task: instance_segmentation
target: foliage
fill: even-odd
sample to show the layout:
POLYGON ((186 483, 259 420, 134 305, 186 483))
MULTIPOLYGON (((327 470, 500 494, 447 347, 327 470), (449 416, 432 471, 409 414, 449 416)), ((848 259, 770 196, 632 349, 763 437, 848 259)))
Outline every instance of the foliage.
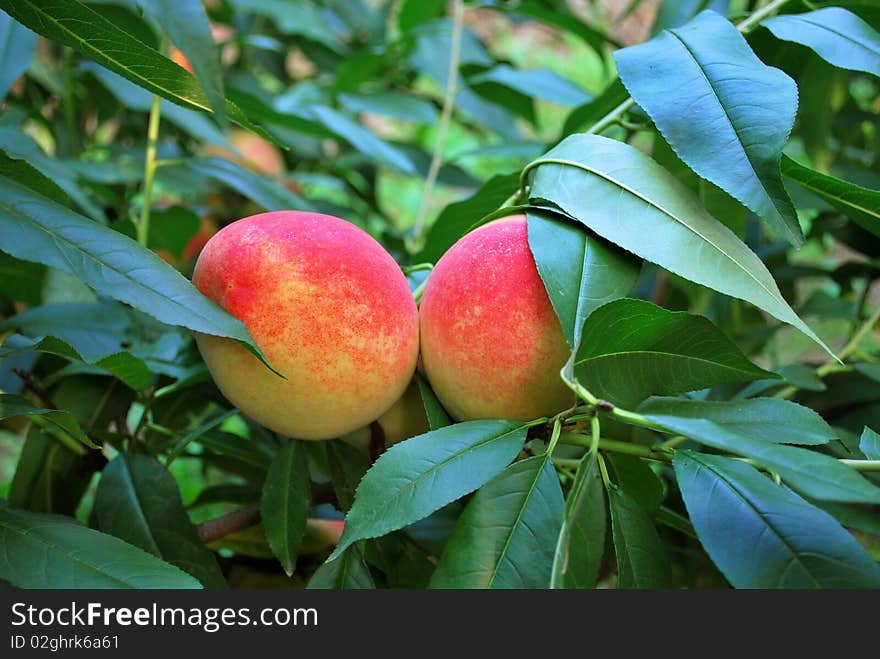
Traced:
POLYGON ((302 0, 295 2, 240 0, 0 0, 0 496, 0 579, 20 587, 233 587, 254 584, 318 588, 486 588, 879 587, 880 533, 880 13, 867 2, 786 0, 621 2, 618 12, 564 0, 302 0), (196 290, 190 280, 198 250, 219 227, 256 212, 287 208, 320 211, 353 221, 379 240, 403 267, 417 300, 430 267, 469 229, 512 212, 526 212, 531 252, 572 354, 559 375, 577 396, 577 405, 548 419, 453 422, 421 375, 416 380, 431 430, 381 451, 373 427, 367 452, 338 439, 315 443, 277 436, 234 409, 213 383, 192 339, 193 332, 232 338, 263 358, 245 326, 196 290))

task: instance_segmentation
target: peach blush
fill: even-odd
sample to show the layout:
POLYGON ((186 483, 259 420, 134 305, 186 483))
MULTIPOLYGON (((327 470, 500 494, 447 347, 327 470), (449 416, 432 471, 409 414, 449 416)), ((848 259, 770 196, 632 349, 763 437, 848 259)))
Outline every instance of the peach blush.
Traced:
POLYGON ((202 334, 196 336, 198 346, 218 387, 240 410, 272 430, 299 439, 330 439, 349 432, 382 415, 400 398, 413 376, 418 352, 418 316, 413 297, 399 266, 381 245, 357 226, 336 217, 308 212, 282 211, 255 215, 230 224, 213 236, 204 247, 195 266, 193 280, 198 289, 244 323, 262 352, 286 380, 276 376, 244 348, 232 340, 202 334))
POLYGON ((559 322, 538 272, 528 244, 526 215, 516 215, 493 221, 469 233, 452 246, 438 262, 428 278, 420 308, 421 355, 425 372, 435 392, 449 413, 459 420, 501 418, 527 421, 558 412, 573 404, 573 396, 558 375, 570 353, 559 322))

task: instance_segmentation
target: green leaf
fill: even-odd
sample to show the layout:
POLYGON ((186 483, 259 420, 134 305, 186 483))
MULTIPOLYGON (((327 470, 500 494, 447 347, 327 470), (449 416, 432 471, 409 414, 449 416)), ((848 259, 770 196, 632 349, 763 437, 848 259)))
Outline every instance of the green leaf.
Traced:
POLYGON ((707 212, 693 193, 649 157, 628 144, 593 135, 573 135, 528 166, 535 169, 529 196, 536 202, 550 202, 606 239, 680 276, 728 295, 748 301, 782 321, 791 324, 828 350, 824 344, 796 314, 784 299, 766 266, 735 234, 707 212))
POLYGON ((880 382, 880 364, 868 363, 859 363, 855 365, 856 372, 857 371, 866 377, 877 382, 880 382))
MULTIPOLYGON (((815 167, 824 172, 829 171, 834 158, 830 142, 838 109, 838 98, 847 93, 849 73, 832 66, 817 56, 811 56, 798 77, 799 97, 798 132, 803 142, 804 150, 815 167)), ((783 153, 782 172, 785 177, 785 157, 783 153)))
POLYGON ((99 529, 153 554, 197 578, 206 587, 225 587, 225 581, 214 556, 201 541, 182 504, 177 483, 172 475, 153 457, 136 454, 120 454, 104 468, 95 497, 95 517, 99 529))
POLYGON ((28 188, 61 204, 69 204, 69 198, 66 192, 51 179, 24 160, 11 158, 4 151, 0 149, 0 176, 13 180, 28 188))
POLYGON ((404 531, 398 531, 366 542, 366 560, 384 573, 387 587, 392 588, 424 589, 428 587, 431 576, 436 566, 427 553, 428 549, 418 544, 404 531))
POLYGON ((851 504, 832 502, 811 501, 812 504, 833 516, 845 527, 862 531, 873 535, 880 536, 880 516, 878 516, 875 508, 865 506, 861 504, 851 504))
POLYGON ((398 12, 397 19, 401 32, 408 32, 420 24, 442 15, 445 9, 445 4, 444 0, 404 0, 398 12))
POLYGON ((611 519, 612 532, 618 568, 618 588, 662 588, 669 587, 671 580, 669 563, 653 522, 636 501, 619 487, 614 486, 608 491, 611 519))
POLYGON ((868 460, 880 460, 880 434, 865 426, 860 438, 859 448, 868 460))
POLYGON ((470 84, 493 82, 510 88, 534 98, 539 98, 567 106, 579 106, 592 100, 592 96, 570 80, 549 69, 520 70, 505 64, 499 64, 489 70, 474 76, 469 79, 470 84))
POLYGON ((182 259, 189 241, 197 234, 200 228, 200 219, 197 213, 190 208, 178 205, 174 205, 166 208, 159 208, 151 210, 148 240, 148 245, 152 250, 165 249, 175 258, 182 259))
POLYGON ((760 23, 780 39, 798 43, 810 48, 828 62, 840 68, 871 73, 880 77, 880 34, 861 18, 846 9, 838 7, 828 7, 807 13, 777 16, 760 23))
POLYGON ((145 362, 128 352, 119 352, 92 360, 85 357, 63 340, 49 336, 30 339, 17 335, 12 335, 6 339, 0 348, 0 359, 34 351, 55 355, 93 366, 114 376, 136 391, 142 391, 153 383, 153 375, 145 362))
POLYGON ((683 25, 700 12, 706 9, 711 9, 723 16, 727 15, 729 7, 729 0, 666 0, 661 4, 651 31, 651 37, 664 30, 677 27, 683 25))
POLYGON ((684 435, 710 447, 751 458, 763 467, 776 473, 791 487, 809 497, 825 501, 880 503, 880 489, 864 478, 857 472, 830 456, 799 447, 770 443, 733 432, 718 424, 702 419, 666 415, 660 411, 653 413, 650 400, 639 410, 645 417, 673 433, 684 435))
POLYGON ((580 131, 585 131, 592 128, 595 124, 615 108, 629 99, 629 95, 618 77, 601 92, 601 94, 592 100, 574 109, 565 120, 560 139, 564 137, 580 131))
POLYGON ((312 2, 300 2, 292 3, 287 0, 231 0, 231 4, 241 13, 252 12, 270 19, 282 34, 300 35, 337 51, 345 49, 340 39, 343 35, 339 33, 340 25, 338 20, 334 20, 332 12, 324 12, 312 2))
POLYGON ((223 72, 218 51, 214 41, 209 20, 201 0, 138 0, 139 3, 156 22, 160 24, 175 46, 185 55, 202 87, 220 125, 226 125, 225 102, 223 88, 223 72))
POLYGON ((412 174, 416 172, 415 166, 407 155, 400 150, 377 137, 359 124, 340 112, 325 106, 315 105, 307 108, 306 117, 318 122, 346 141, 357 150, 376 162, 388 165, 406 174, 412 174))
POLYGON ((631 407, 653 394, 676 394, 704 388, 726 382, 741 382, 774 376, 751 363, 729 339, 705 317, 669 311, 645 301, 625 298, 604 305, 592 313, 585 323, 580 345, 574 361, 574 372, 580 382, 587 383, 594 394, 620 406, 631 407))
POLYGON ((375 585, 371 574, 362 554, 357 545, 351 545, 336 559, 327 561, 316 570, 308 584, 307 589, 332 589, 341 590, 364 589, 374 589, 375 585))
POLYGON ((122 234, 94 222, 9 180, 0 178, 0 243, 5 251, 15 257, 38 262, 73 275, 90 286, 97 292, 129 304, 166 323, 183 326, 194 331, 235 339, 256 355, 262 356, 243 324, 203 295, 177 271, 157 256, 122 234))
POLYGON ((0 102, 3 101, 14 82, 27 71, 36 49, 37 35, 19 23, 13 20, 4 12, 0 11, 0 102))
POLYGON ((550 214, 529 210, 527 214, 529 245, 539 273, 562 326, 567 342, 573 349, 577 347, 585 321, 589 315, 603 304, 626 296, 634 288, 641 266, 628 254, 590 234, 583 227, 550 214))
POLYGON ((704 11, 684 26, 666 30, 649 42, 614 52, 620 77, 636 103, 645 110, 681 159, 698 174, 727 192, 766 221, 796 246, 803 244, 804 238, 794 207, 783 185, 780 173, 780 157, 792 127, 797 109, 797 85, 781 70, 764 65, 751 50, 742 34, 727 20, 713 11, 704 11))
POLYGON ((0 393, 0 419, 4 419, 19 416, 37 416, 45 418, 53 427, 68 434, 85 445, 95 449, 101 448, 89 439, 74 416, 69 411, 42 408, 31 405, 29 401, 16 395, 0 393))
POLYGON ((807 190, 817 195, 829 203, 840 212, 874 235, 880 236, 880 192, 859 186, 853 183, 813 170, 798 163, 787 156, 782 157, 782 171, 785 176, 807 190))
POLYGON ((52 336, 65 342, 87 360, 93 361, 124 350, 123 344, 131 344, 136 334, 144 328, 134 328, 134 314, 122 305, 112 301, 47 304, 27 309, 0 322, 0 332, 15 331, 31 338, 46 336, 52 336))
POLYGON ((435 262, 460 238, 483 217, 499 208, 517 189, 519 178, 517 174, 503 174, 494 176, 469 198, 448 205, 437 218, 428 231, 425 246, 415 258, 419 261, 435 262))
POLYGON ((647 414, 706 420, 718 425, 730 432, 752 439, 771 443, 809 445, 821 445, 837 438, 837 434, 819 414, 811 409, 790 401, 777 398, 759 398, 731 401, 706 401, 671 398, 653 398, 646 401, 638 410, 647 414))
MULTIPOLYGON (((105 215, 102 209, 92 201, 88 194, 79 186, 74 171, 64 163, 47 155, 39 145, 28 135, 14 127, 0 127, 0 147, 12 158, 24 161, 48 179, 54 182, 74 201, 76 205, 92 218, 104 222, 105 215)), ((22 173, 20 165, 12 165, 11 178, 43 195, 45 186, 35 184, 33 180, 21 181, 18 175, 22 173)), ((56 189, 52 188, 50 197, 57 201, 59 196, 56 189)), ((69 202, 65 200, 58 202, 69 207, 69 202)))
POLYGON ((354 501, 357 487, 364 475, 370 467, 370 463, 366 455, 356 448, 345 442, 337 439, 326 443, 327 458, 331 475, 331 480, 340 508, 344 513, 348 513, 354 501))
POLYGON ((8 356, 28 350, 38 350, 81 361, 117 376, 133 389, 140 391, 152 383, 151 371, 177 377, 186 372, 186 368, 176 362, 186 339, 183 333, 131 310, 112 300, 96 302, 47 304, 30 308, 0 323, 0 333, 11 330, 28 337, 10 336, 0 349, 0 355, 8 356))
POLYGON ((24 512, 0 506, 0 577, 18 588, 93 588, 97 589, 118 588, 200 588, 199 582, 190 575, 144 551, 112 536, 98 532, 83 526, 70 517, 24 512))
POLYGON ((565 504, 558 478, 548 455, 527 458, 508 467, 478 491, 465 508, 455 526, 431 580, 431 588, 546 588, 550 586, 555 547, 564 515, 565 504))
POLYGON ((11 506, 34 512, 54 513, 74 516, 96 470, 103 466, 103 459, 96 453, 75 452, 34 423, 28 431, 15 466, 15 473, 9 486, 8 499, 11 506))
POLYGON ((664 497, 664 485, 647 462, 637 457, 623 454, 608 454, 605 459, 611 480, 641 507, 645 511, 652 515, 659 509, 664 497))
POLYGON ((528 17, 545 24, 566 30, 579 37, 587 44, 601 57, 605 56, 604 45, 609 44, 615 47, 621 47, 613 38, 597 30, 579 19, 572 12, 548 9, 537 2, 519 2, 512 8, 513 12, 528 17))
POLYGON ((305 530, 310 500, 310 479, 305 447, 298 440, 291 440, 278 453, 269 468, 263 488, 261 503, 263 528, 270 547, 289 577, 292 575, 296 567, 297 556, 305 530))
POLYGON ((47 270, 43 265, 17 259, 0 252, 0 295, 11 301, 20 301, 33 306, 39 305, 42 299, 42 292, 47 270))
POLYGON ((791 364, 773 369, 780 378, 754 381, 736 393, 731 399, 738 400, 760 395, 771 389, 778 388, 788 385, 807 391, 826 391, 827 387, 821 378, 816 375, 815 369, 803 364, 791 364))
POLYGON ((384 91, 366 94, 359 94, 341 93, 338 97, 340 103, 351 112, 376 114, 406 121, 428 124, 436 123, 438 115, 436 107, 428 100, 408 93, 396 91, 384 91))
POLYGON ((397 19, 401 32, 408 32, 420 24, 442 15, 445 9, 445 4, 444 0, 404 0, 398 12, 397 19))
POLYGON ((417 373, 415 377, 428 422, 430 430, 436 430, 443 427, 451 425, 452 421, 428 383, 426 379, 417 373))
POLYGON ((360 539, 378 537, 422 519, 447 504, 479 488, 501 471, 514 459, 524 444, 528 426, 517 422, 501 420, 465 422, 435 430, 394 445, 377 460, 358 485, 354 502, 347 516, 344 532, 330 560, 336 559, 349 545, 360 539))
POLYGON ((595 588, 604 554, 607 519, 605 493, 596 455, 589 454, 581 460, 570 491, 566 499, 565 518, 557 541, 553 565, 551 583, 551 588, 595 588))
MULTIPOLYGON (((50 0, 0 0, 0 7, 21 23, 47 38, 67 46, 145 89, 187 109, 211 112, 210 101, 195 77, 187 71, 154 49, 135 38, 89 7, 76 0, 66 0, 61 3, 50 0)), ((239 108, 227 99, 225 110, 230 119, 242 126, 258 132, 265 137, 270 137, 263 131, 252 125, 239 108)))
MULTIPOLYGON (((163 99, 160 105, 160 118, 174 125, 200 141, 224 146, 228 146, 228 141, 215 123, 208 117, 198 112, 181 107, 163 99)), ((86 61, 81 64, 81 68, 92 75, 115 97, 124 105, 134 110, 146 113, 150 112, 152 104, 152 94, 119 75, 93 62, 86 61)), ((143 171, 136 171, 138 177, 142 176, 143 171)))
POLYGON ((298 195, 292 192, 267 176, 250 171, 225 158, 217 157, 188 159, 183 168, 201 178, 214 179, 261 205, 268 211, 293 209, 307 211, 316 211, 315 207, 298 195))
POLYGON ((674 462, 676 476, 692 522, 706 551, 731 584, 738 588, 809 588, 880 587, 880 567, 830 515, 814 507, 786 488, 776 485, 748 465, 732 459, 687 451, 676 451, 674 462))

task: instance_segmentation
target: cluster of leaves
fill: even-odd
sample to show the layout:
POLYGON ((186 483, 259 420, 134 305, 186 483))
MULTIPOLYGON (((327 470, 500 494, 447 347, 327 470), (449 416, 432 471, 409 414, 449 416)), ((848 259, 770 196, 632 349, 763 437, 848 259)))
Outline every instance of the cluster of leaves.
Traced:
MULTIPOLYGON (((880 354, 877 343, 880 218, 880 12, 867 2, 664 1, 646 42, 623 48, 603 22, 575 15, 561 0, 507 2, 318 0, 296 2, 163 0, 0 0, 0 95, 6 98, 0 122, 0 433, 17 451, 13 477, 0 513, 0 578, 22 587, 527 587, 878 587, 880 354), (355 221, 381 240, 404 266, 434 261, 472 226, 515 210, 527 213, 531 252, 572 351, 561 376, 578 396, 578 405, 550 419, 451 422, 423 379, 418 384, 432 431, 397 444, 373 461, 345 441, 305 442, 277 436, 240 415, 218 392, 193 346, 191 331, 230 337, 262 356, 244 326, 198 293, 187 279, 193 257, 185 252, 207 216, 219 226, 261 209, 316 209, 355 221), (467 26, 494 22, 508 31, 538 25, 597 65, 581 84, 548 69, 523 68, 467 26), (233 124, 285 149, 281 171, 259 172, 234 155, 233 124), (332 553, 314 521, 344 517, 344 531, 332 553), (435 183, 449 202, 426 224, 435 183), (447 131, 462 148, 454 157, 442 150, 447 131), (170 43, 184 55, 192 73, 168 57, 170 43), (415 184, 418 212, 399 199, 415 184)), ((425 269, 411 269, 414 290, 425 269)))

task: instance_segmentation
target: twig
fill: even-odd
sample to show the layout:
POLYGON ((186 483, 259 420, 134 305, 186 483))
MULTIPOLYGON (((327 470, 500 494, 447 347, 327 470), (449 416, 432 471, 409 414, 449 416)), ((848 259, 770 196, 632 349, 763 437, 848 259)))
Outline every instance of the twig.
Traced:
POLYGON ((32 392, 39 400, 43 407, 55 410, 59 409, 52 401, 48 394, 37 381, 33 374, 22 369, 16 368, 12 368, 13 372, 21 379, 26 389, 32 392))
POLYGON ((386 448, 385 445, 386 439, 384 431, 380 424, 374 420, 370 425, 370 431, 369 452, 370 462, 374 463, 384 452, 386 448))
MULTIPOLYGON (((148 122, 147 144, 144 163, 143 204, 140 217, 136 227, 138 243, 147 248, 148 244, 153 185, 157 166, 157 149, 161 111, 161 98, 157 95, 153 95, 148 122)), ((160 51, 164 52, 166 48, 167 37, 163 34, 160 45, 160 51)))
POLYGON ((251 505, 232 511, 217 518, 203 522, 197 526, 198 535, 203 542, 207 544, 239 531, 258 524, 261 520, 261 512, 259 503, 251 505))
MULTIPOLYGON (((817 377, 822 378, 829 374, 841 369, 840 363, 858 351, 860 343, 867 335, 880 321, 880 305, 871 316, 859 327, 848 342, 841 350, 838 355, 840 362, 836 359, 829 359, 815 370, 817 377)), ((797 387, 791 385, 782 389, 774 395, 778 398, 789 399, 798 391, 797 387)))
POLYGON ((453 110, 457 86, 460 57, 461 39, 463 27, 463 0, 453 0, 453 28, 451 38, 450 54, 445 93, 435 146, 425 183, 423 192, 413 230, 413 242, 415 246, 420 244, 425 225, 426 216, 442 160, 445 141, 453 110))

